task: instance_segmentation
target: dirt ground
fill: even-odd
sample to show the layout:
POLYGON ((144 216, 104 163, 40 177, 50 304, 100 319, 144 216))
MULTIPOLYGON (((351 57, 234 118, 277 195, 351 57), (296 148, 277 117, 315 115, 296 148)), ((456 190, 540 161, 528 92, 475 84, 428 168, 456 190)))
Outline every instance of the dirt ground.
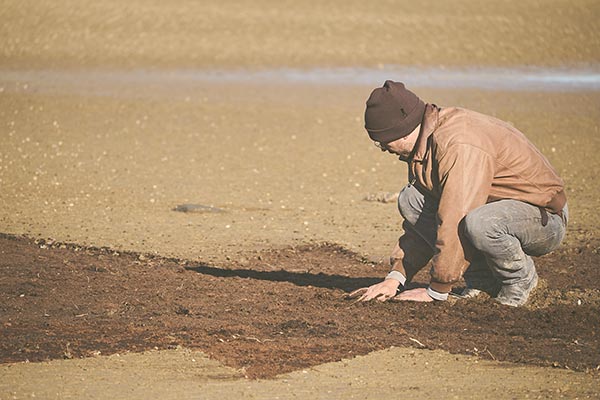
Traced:
POLYGON ((405 390, 415 399, 451 394, 460 398, 595 398, 599 392, 599 227, 597 173, 600 168, 600 91, 548 91, 410 87, 410 76, 396 76, 427 101, 471 108, 513 122, 540 148, 565 180, 570 210, 568 233, 563 248, 536 261, 543 283, 527 308, 509 310, 486 299, 435 304, 353 304, 341 298, 347 291, 380 279, 386 272, 385 260, 402 227, 394 204, 363 199, 397 191, 407 182, 404 164, 372 147, 363 129, 364 102, 374 85, 349 85, 247 82, 148 80, 144 70, 159 74, 199 70, 260 70, 278 68, 417 66, 442 68, 534 66, 597 71, 600 63, 599 6, 593 1, 424 2, 417 10, 412 2, 314 2, 174 1, 91 2, 86 1, 0 1, 0 363, 0 398, 60 398, 178 398, 264 398, 342 398, 383 398, 405 390), (194 213, 173 211, 181 204, 201 205, 194 213))
MULTIPOLYGON (((566 249, 538 260, 538 269, 543 282, 527 307, 515 309, 498 305, 489 299, 476 301, 458 300, 437 304, 365 304, 343 299, 350 291, 378 282, 386 272, 386 266, 369 264, 356 255, 333 245, 312 246, 259 253, 247 262, 216 266, 130 253, 120 254, 108 249, 91 249, 3 236, 0 240, 2 306, 0 362, 37 361, 180 347, 198 349, 251 378, 270 378, 280 374, 395 346, 446 350, 452 353, 465 353, 486 359, 536 364, 590 372, 599 369, 600 292, 595 284, 600 278, 598 249, 579 249, 577 256, 580 261, 573 280, 565 281, 557 270, 572 254, 566 249)), ((415 282, 426 283, 427 274, 421 274, 415 282)))

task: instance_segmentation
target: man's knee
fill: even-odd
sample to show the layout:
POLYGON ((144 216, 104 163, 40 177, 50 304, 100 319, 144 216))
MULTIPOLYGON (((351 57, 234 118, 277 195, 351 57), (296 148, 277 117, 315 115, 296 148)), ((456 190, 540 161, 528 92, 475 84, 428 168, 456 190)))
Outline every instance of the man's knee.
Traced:
POLYGON ((475 248, 481 251, 485 250, 489 241, 494 239, 498 234, 498 227, 493 218, 491 218, 484 208, 480 207, 472 211, 466 215, 462 223, 462 230, 464 235, 475 248))
POLYGON ((411 224, 414 225, 422 212, 424 200, 422 195, 413 185, 407 185, 400 191, 398 198, 398 209, 403 218, 411 224))

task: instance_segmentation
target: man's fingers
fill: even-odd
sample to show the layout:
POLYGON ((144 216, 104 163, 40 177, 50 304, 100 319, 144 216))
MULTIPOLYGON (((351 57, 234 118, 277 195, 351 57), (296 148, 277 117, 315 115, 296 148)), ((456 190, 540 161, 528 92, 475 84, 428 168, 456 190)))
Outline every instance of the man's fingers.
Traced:
POLYGON ((379 285, 372 285, 374 286, 357 289, 344 297, 348 299, 353 299, 358 298, 354 301, 359 302, 366 302, 375 299, 379 301, 384 302, 390 299, 395 295, 395 290, 393 294, 386 288, 379 285))
POLYGON ((368 289, 369 288, 361 288, 352 292, 346 296, 346 297, 350 299, 355 298, 359 296, 364 295, 368 289))
POLYGON ((372 300, 375 296, 372 292, 373 291, 366 290, 362 295, 357 301, 364 302, 372 300))
POLYGON ((397 295, 396 295, 390 300, 395 301, 403 301, 407 299, 407 294, 406 290, 405 292, 402 292, 397 295))
POLYGON ((379 301, 383 302, 387 301, 390 297, 389 295, 385 294, 381 294, 375 297, 379 301))
POLYGON ((426 289, 422 288, 417 288, 415 289, 407 290, 392 298, 392 301, 406 301, 427 302, 432 302, 433 300, 427 293, 426 289))
POLYGON ((370 301, 373 297, 372 291, 368 290, 368 287, 367 289, 357 301, 361 301, 362 302, 366 301, 370 301))
POLYGON ((364 299, 361 301, 369 301, 374 299, 379 301, 384 302, 389 299, 390 296, 384 293, 369 293, 368 295, 366 292, 363 296, 364 299))

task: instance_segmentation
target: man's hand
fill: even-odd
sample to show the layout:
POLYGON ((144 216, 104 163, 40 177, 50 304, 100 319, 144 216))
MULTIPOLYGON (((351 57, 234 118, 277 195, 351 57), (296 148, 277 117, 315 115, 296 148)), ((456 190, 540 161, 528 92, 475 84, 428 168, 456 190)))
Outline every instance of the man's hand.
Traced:
POLYGON ((347 298, 354 298, 359 297, 357 301, 362 301, 360 302, 369 301, 375 299, 382 301, 386 301, 396 296, 397 290, 400 284, 400 282, 394 279, 387 279, 377 284, 373 285, 369 287, 358 289, 349 294, 347 298))
POLYGON ((393 298, 394 301, 405 301, 426 302, 432 302, 435 300, 428 295, 426 288, 417 288, 415 289, 407 290, 401 293, 393 298))

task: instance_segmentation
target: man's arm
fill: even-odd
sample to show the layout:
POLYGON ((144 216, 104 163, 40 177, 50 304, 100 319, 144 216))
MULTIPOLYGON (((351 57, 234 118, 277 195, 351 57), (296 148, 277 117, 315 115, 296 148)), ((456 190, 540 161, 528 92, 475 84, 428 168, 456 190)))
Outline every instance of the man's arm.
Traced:
MULTIPOLYGON (((432 276, 429 288, 408 289, 397 296, 392 295, 392 290, 398 290, 400 283, 388 282, 389 278, 375 285, 352 292, 349 297, 360 297, 359 301, 368 301, 375 298, 384 301, 394 298, 394 300, 423 301, 445 300, 454 282, 460 278, 466 265, 465 255, 459 235, 459 223, 469 211, 486 203, 493 176, 493 159, 488 153, 468 144, 455 144, 450 150, 438 155, 437 162, 439 181, 439 187, 441 194, 438 212, 437 240, 435 244, 436 249, 433 261, 432 276)), ((392 258, 392 270, 398 270, 406 280, 406 272, 403 265, 404 253, 403 249, 395 249, 392 258)))
POLYGON ((459 143, 452 145, 441 154, 436 154, 437 166, 439 181, 440 198, 437 217, 438 226, 437 230, 436 251, 432 261, 431 280, 428 292, 431 296, 439 300, 443 299, 451 289, 453 283, 460 279, 467 265, 464 249, 459 230, 459 225, 464 217, 472 210, 486 203, 494 175, 494 162, 491 155, 479 148, 468 144, 459 143))

